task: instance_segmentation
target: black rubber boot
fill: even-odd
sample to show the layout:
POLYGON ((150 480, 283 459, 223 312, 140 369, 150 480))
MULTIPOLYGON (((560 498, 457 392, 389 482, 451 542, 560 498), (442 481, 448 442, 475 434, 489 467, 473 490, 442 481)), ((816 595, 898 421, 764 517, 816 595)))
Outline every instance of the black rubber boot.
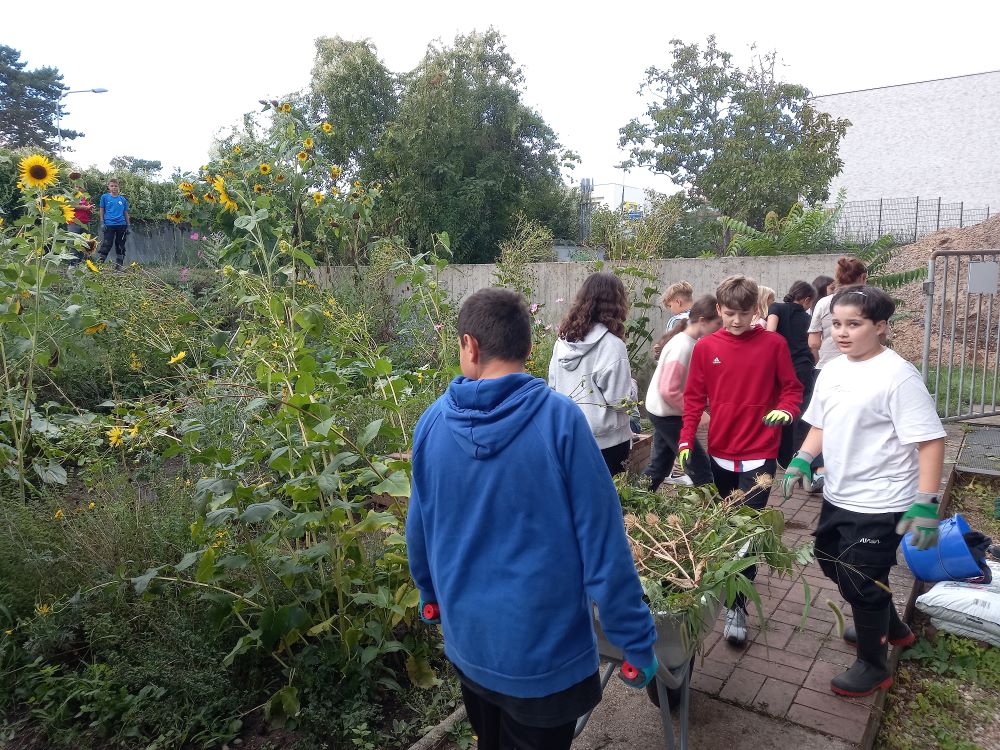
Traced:
MULTIPOLYGON (((894 605, 890 605, 889 612, 890 617, 888 641, 890 645, 897 647, 907 647, 913 644, 916 640, 916 636, 910 629, 899 617, 894 605)), ((844 631, 843 640, 852 645, 857 645, 857 632, 854 625, 847 625, 844 631)))
POLYGON ((854 614, 858 638, 857 647, 857 659, 854 665, 831 681, 831 689, 836 694, 851 697, 863 697, 871 694, 892 684, 892 677, 887 668, 888 641, 887 637, 890 617, 889 608, 878 611, 868 611, 855 609, 854 614))

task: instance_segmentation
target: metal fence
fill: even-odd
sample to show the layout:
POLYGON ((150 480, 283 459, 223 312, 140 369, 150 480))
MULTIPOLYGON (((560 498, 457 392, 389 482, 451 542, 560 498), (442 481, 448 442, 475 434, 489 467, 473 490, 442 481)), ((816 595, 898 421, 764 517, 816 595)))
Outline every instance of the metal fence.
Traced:
POLYGON ((941 198, 887 198, 872 200, 846 202, 843 206, 834 229, 837 240, 861 243, 870 243, 886 235, 891 235, 899 242, 908 243, 943 228, 959 228, 980 223, 990 218, 990 207, 973 207, 961 202, 944 203, 941 198))
POLYGON ((976 251, 940 250, 932 253, 928 262, 928 281, 924 282, 925 310, 922 374, 944 422, 998 414, 998 386, 1000 382, 1000 285, 1000 248, 976 251))

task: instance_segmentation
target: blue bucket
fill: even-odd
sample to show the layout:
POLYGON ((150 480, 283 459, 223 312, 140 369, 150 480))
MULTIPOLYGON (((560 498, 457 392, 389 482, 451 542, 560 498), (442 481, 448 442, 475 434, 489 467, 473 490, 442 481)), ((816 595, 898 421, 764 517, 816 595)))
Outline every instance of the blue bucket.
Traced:
POLYGON ((960 513, 955 515, 940 522, 938 544, 926 550, 919 550, 911 545, 912 533, 907 533, 904 537, 902 544, 905 559, 914 576, 921 581, 932 582, 973 578, 982 575, 979 565, 971 553, 964 539, 964 534, 971 529, 960 513))

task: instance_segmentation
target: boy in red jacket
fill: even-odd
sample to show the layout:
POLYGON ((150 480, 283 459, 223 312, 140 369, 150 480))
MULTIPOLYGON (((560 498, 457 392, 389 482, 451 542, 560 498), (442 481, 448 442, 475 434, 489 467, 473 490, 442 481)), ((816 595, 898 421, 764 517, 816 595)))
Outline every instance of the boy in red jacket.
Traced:
MULTIPOLYGON (((708 446, 714 480, 721 497, 725 498, 737 489, 745 493, 742 501, 755 509, 765 508, 770 492, 770 481, 758 482, 762 474, 771 481, 775 473, 781 435, 780 427, 789 424, 798 416, 803 389, 794 369, 786 341, 781 335, 751 326, 757 306, 758 286, 752 279, 737 274, 725 279, 716 290, 718 309, 724 325, 720 330, 699 340, 693 350, 685 392, 683 425, 678 446, 681 465, 687 462, 706 403, 711 405, 708 446)), ((746 598, 739 594, 727 613, 724 637, 731 645, 742 646, 746 641, 746 598)), ((756 574, 756 567, 751 565, 744 573, 751 582, 756 574)))

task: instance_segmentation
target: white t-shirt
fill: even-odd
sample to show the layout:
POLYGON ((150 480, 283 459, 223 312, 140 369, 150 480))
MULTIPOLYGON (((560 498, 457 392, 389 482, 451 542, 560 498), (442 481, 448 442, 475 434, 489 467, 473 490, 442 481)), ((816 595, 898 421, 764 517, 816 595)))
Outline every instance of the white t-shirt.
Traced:
POLYGON ((829 362, 842 355, 832 337, 832 312, 830 307, 833 297, 833 293, 816 302, 814 306, 810 325, 808 329, 808 333, 822 332, 822 342, 819 351, 819 358, 816 365, 816 369, 821 369, 829 362))
POLYGON ((683 393, 687 378, 687 372, 696 340, 682 331, 671 338, 663 348, 645 396, 645 405, 648 412, 660 417, 683 416, 683 393), (663 398, 663 390, 668 393, 671 403, 663 398))
POLYGON ((823 454, 826 470, 824 497, 833 505, 859 513, 903 512, 912 504, 918 488, 918 443, 946 436, 932 400, 917 370, 892 350, 886 350, 866 361, 856 362, 843 355, 831 361, 822 370, 803 420, 823 430, 823 454))

